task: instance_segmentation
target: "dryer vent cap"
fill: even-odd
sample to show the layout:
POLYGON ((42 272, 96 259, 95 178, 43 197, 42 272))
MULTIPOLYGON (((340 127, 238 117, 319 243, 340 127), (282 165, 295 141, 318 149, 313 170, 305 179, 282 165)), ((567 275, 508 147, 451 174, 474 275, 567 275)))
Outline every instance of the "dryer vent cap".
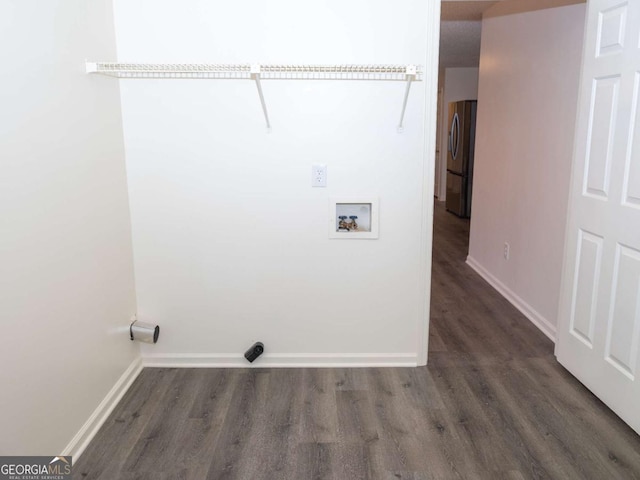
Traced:
POLYGON ((264 352, 264 344, 261 342, 256 342, 245 352, 244 357, 251 363, 257 358, 264 352))

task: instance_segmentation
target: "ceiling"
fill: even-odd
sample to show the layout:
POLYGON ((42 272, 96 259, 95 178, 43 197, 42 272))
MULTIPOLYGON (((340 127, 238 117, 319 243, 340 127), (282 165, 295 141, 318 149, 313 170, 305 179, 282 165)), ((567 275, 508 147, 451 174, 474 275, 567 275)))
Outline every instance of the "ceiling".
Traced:
POLYGON ((476 0, 478 1, 442 1, 441 8, 440 47, 440 68, 455 67, 477 67, 479 63, 480 51, 481 21, 483 12, 496 3, 495 1, 476 0))

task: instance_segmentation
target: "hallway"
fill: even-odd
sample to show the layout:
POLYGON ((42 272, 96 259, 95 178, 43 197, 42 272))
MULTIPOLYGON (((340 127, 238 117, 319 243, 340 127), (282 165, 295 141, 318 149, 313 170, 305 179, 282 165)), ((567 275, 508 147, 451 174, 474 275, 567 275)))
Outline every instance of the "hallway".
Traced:
POLYGON ((145 369, 76 464, 74 479, 252 479, 278 480, 335 479, 417 480, 436 479, 640 479, 640 438, 555 361, 552 343, 465 264, 469 222, 446 213, 442 204, 436 204, 435 217, 430 345, 428 366, 416 368, 236 369, 145 369))
POLYGON ((469 267, 465 263, 468 245, 469 223, 446 212, 443 203, 435 202, 434 243, 429 356, 428 368, 447 407, 447 415, 462 445, 474 458, 465 457, 466 468, 460 468, 464 478, 479 478, 470 472, 484 472, 480 478, 491 478, 491 467, 504 472, 492 478, 624 479, 640 478, 640 438, 555 360, 553 343, 469 267))

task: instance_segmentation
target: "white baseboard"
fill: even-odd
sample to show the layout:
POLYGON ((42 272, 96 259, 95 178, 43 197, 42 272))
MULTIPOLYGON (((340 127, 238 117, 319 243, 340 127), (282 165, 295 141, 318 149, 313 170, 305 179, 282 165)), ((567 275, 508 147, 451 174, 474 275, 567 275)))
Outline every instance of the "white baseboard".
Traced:
POLYGON ((305 367, 314 368, 337 367, 413 367, 417 366, 417 354, 272 354, 266 353, 250 364, 241 354, 154 354, 142 356, 143 367, 188 368, 283 368, 305 367))
POLYGON ((540 314, 532 307, 499 280, 475 260, 471 256, 467 256, 466 263, 516 308, 551 340, 555 343, 556 339, 556 326, 540 314))
POLYGON ((62 452, 62 456, 72 456, 75 463, 93 438, 134 381, 141 372, 143 367, 141 359, 137 357, 129 366, 82 427, 62 452))

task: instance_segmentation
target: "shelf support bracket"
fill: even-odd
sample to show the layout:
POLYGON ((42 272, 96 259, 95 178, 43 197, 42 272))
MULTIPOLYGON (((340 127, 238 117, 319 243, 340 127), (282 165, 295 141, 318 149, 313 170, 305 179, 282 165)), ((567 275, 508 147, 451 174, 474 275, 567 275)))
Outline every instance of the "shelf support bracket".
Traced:
POLYGON ((415 80, 417 72, 417 67, 414 65, 408 65, 405 72, 406 84, 405 92, 404 97, 402 108, 400 116, 400 120, 397 129, 397 133, 402 133, 404 129, 403 123, 411 85, 412 81, 415 80))
POLYGON ((271 133, 271 126, 266 105, 261 85, 260 77, 261 69, 259 64, 252 64, 250 68, 251 78, 255 80, 257 89, 264 115, 266 123, 267 129, 267 133, 271 133))

